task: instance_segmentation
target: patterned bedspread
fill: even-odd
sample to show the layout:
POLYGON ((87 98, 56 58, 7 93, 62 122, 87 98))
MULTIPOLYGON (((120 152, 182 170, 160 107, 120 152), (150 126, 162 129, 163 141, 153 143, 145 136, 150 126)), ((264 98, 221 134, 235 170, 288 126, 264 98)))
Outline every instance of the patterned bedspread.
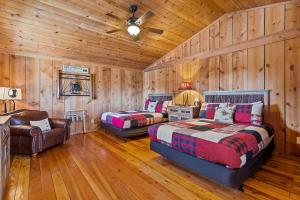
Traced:
POLYGON ((106 112, 101 115, 101 121, 104 123, 110 124, 116 127, 125 129, 128 128, 136 128, 145 126, 158 123, 165 122, 168 120, 165 117, 166 114, 159 113, 155 113, 144 111, 121 111, 119 112, 106 112))
POLYGON ((211 120, 195 119, 182 121, 172 122, 161 124, 153 125, 148 128, 148 133, 151 140, 167 145, 176 150, 182 152, 216 163, 223 164, 229 168, 240 168, 246 164, 246 162, 250 160, 268 145, 271 141, 273 137, 273 129, 267 125, 231 124, 217 123, 211 120))

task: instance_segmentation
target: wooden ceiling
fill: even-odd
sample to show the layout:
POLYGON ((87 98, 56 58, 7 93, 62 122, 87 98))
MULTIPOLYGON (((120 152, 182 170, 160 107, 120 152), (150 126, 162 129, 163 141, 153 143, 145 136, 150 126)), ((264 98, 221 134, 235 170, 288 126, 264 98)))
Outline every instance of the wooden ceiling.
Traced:
POLYGON ((13 53, 22 52, 33 55, 39 55, 93 62, 125 67, 142 69, 156 60, 203 28, 226 12, 259 6, 280 1, 282 0, 163 0, 88 0, 0 0, 0 51, 13 53), (128 6, 133 3, 138 4, 139 9, 135 15, 140 16, 145 12, 150 10, 156 15, 150 19, 142 26, 164 29, 163 35, 158 35, 148 32, 142 32, 139 42, 133 41, 124 30, 113 34, 108 34, 105 32, 124 26, 123 22, 129 17, 128 6), (121 22, 117 19, 107 16, 108 12, 123 20, 121 22))

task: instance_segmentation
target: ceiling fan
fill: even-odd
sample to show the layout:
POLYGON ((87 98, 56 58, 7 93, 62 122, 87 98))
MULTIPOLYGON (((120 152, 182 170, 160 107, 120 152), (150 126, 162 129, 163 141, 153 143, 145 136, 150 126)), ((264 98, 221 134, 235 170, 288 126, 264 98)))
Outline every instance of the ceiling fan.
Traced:
MULTIPOLYGON (((142 15, 143 16, 137 17, 136 18, 135 13, 138 9, 138 8, 136 4, 132 4, 129 8, 129 12, 133 15, 126 20, 126 25, 125 27, 128 33, 133 39, 135 41, 137 41, 139 38, 140 33, 144 30, 157 34, 161 35, 163 32, 163 30, 155 28, 147 27, 141 27, 150 17, 154 16, 154 13, 150 11, 147 12, 142 15)), ((120 18, 116 16, 111 13, 107 13, 106 15, 112 18, 116 19, 121 20, 120 18)), ((115 30, 108 31, 105 33, 111 34, 122 30, 124 29, 113 29, 115 30)))

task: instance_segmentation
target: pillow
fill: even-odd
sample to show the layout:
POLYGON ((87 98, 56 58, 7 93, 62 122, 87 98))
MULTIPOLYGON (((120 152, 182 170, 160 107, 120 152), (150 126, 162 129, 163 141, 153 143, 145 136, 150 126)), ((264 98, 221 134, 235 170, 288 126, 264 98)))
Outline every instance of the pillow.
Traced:
POLYGON ((233 115, 235 110, 235 106, 228 106, 224 107, 218 107, 215 112, 214 120, 215 122, 228 123, 233 123, 233 115))
POLYGON ((149 99, 145 99, 144 103, 143 110, 148 110, 148 108, 150 100, 149 99))
POLYGON ((32 126, 36 126, 40 128, 42 132, 44 132, 50 130, 51 130, 51 126, 50 126, 48 118, 45 119, 37 121, 30 121, 30 125, 32 126))
POLYGON ((156 111, 156 107, 158 102, 156 101, 154 102, 149 102, 148 109, 149 112, 155 112, 156 111))
POLYGON ((163 105, 164 101, 158 101, 155 109, 155 112, 160 113, 162 113, 163 105))
POLYGON ((169 106, 172 104, 172 101, 159 101, 156 106, 155 112, 162 113, 167 113, 168 107, 169 106))
POLYGON ((164 101, 162 109, 162 113, 167 113, 168 111, 168 107, 172 105, 172 100, 170 101, 164 101))
POLYGON ((226 107, 227 105, 227 103, 203 103, 200 110, 200 116, 198 117, 203 118, 210 119, 214 119, 216 108, 221 107, 226 107))
POLYGON ((263 121, 263 103, 261 102, 254 102, 256 103, 242 104, 236 104, 236 109, 235 114, 234 121, 238 123, 248 123, 258 125, 262 125, 263 121))

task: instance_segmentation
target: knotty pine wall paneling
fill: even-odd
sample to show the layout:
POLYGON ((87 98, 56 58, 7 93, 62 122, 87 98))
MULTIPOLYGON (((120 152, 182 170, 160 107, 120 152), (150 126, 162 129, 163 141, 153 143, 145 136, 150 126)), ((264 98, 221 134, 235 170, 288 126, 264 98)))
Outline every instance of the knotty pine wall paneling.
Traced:
POLYGON ((300 38, 295 39, 286 41, 285 46, 285 91, 286 95, 285 95, 286 123, 286 127, 287 149, 287 153, 295 153, 300 156, 300 147, 296 143, 296 138, 300 136, 300 38))
MULTIPOLYGON (((300 69, 300 1, 288 1, 284 3, 273 4, 261 7, 229 13, 224 15, 193 36, 144 70, 144 97, 148 94, 150 87, 153 92, 159 87, 159 92, 175 92, 176 96, 175 103, 181 103, 181 93, 176 90, 185 75, 184 79, 192 81, 195 91, 192 93, 201 94, 206 90, 271 90, 270 97, 270 112, 265 117, 266 122, 272 124, 275 130, 275 136, 276 152, 300 155, 300 145, 296 143, 296 138, 300 136, 300 81, 300 69), (163 71, 163 69, 169 72, 169 76, 165 76, 166 80, 161 81, 161 79, 157 79, 155 71, 163 71), (174 85, 172 90, 163 90, 165 82, 174 85), (191 52, 188 56, 186 52, 191 52)), ((191 95, 191 104, 196 95, 191 95)))
MULTIPOLYGON (((16 101, 16 109, 24 108, 31 109, 35 109, 47 111, 50 117, 59 118, 63 118, 65 111, 70 110, 77 110, 82 109, 87 111, 87 122, 86 127, 88 131, 97 130, 99 122, 99 117, 102 112, 109 111, 140 109, 142 105, 143 87, 142 74, 142 70, 135 70, 120 68, 114 68, 100 64, 88 64, 76 61, 67 62, 54 60, 4 54, 0 54, 0 86, 13 87, 17 87, 22 89, 22 101, 16 101), (69 64, 79 66, 85 66, 89 68, 91 72, 96 75, 96 99, 92 100, 88 97, 67 97, 57 98, 58 70, 62 69, 62 64, 69 64)), ((72 134, 82 132, 82 121, 72 123, 71 128, 72 134)), ((3 102, 0 102, 0 112, 3 112, 3 102)))
POLYGON ((248 51, 246 50, 241 50, 243 51, 238 51, 233 53, 232 58, 232 75, 233 85, 232 89, 235 90, 244 90, 248 88, 247 74, 248 68, 247 57, 248 59, 248 51))
POLYGON ((211 90, 219 90, 220 88, 220 59, 218 55, 217 57, 215 57, 209 58, 209 73, 208 77, 207 77, 209 81, 209 85, 208 89, 211 90))
MULTIPOLYGON (((9 55, 5 54, 0 54, 0 85, 6 87, 10 86, 9 85, 9 77, 10 71, 9 69, 10 59, 9 55)), ((0 109, 4 109, 4 105, 3 101, 0 101, 0 109)))
POLYGON ((278 43, 273 43, 265 46, 265 89, 271 90, 270 95, 270 112, 265 117, 265 121, 273 125, 273 127, 276 132, 277 139, 276 142, 276 146, 282 148, 282 152, 285 148, 285 105, 284 100, 285 96, 284 79, 284 75, 285 71, 283 66, 285 65, 284 60, 284 42, 276 42, 278 43))

